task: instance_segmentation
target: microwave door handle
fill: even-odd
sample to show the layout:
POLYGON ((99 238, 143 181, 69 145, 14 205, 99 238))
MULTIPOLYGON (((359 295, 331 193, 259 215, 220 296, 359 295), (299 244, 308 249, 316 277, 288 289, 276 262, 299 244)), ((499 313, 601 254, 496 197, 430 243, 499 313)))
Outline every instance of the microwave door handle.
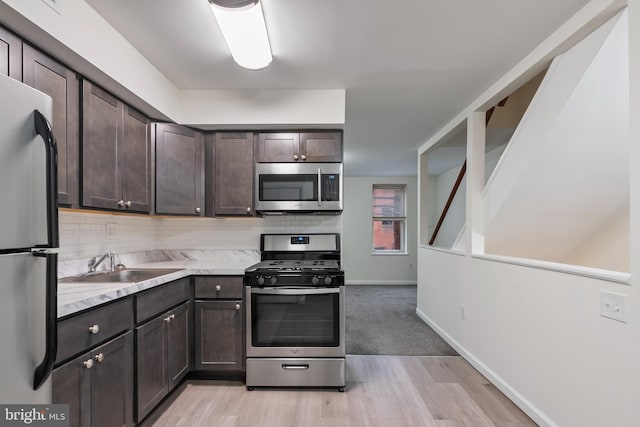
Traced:
POLYGON ((34 115, 35 127, 37 134, 41 136, 45 145, 46 151, 46 180, 47 192, 46 196, 47 204, 47 237, 48 243, 45 245, 38 245, 38 247, 53 248, 59 247, 58 218, 58 212, 57 207, 58 203, 57 166, 57 147, 50 123, 39 110, 34 110, 34 115))
POLYGON ((321 168, 318 168, 318 206, 321 207, 322 205, 322 173, 321 168))

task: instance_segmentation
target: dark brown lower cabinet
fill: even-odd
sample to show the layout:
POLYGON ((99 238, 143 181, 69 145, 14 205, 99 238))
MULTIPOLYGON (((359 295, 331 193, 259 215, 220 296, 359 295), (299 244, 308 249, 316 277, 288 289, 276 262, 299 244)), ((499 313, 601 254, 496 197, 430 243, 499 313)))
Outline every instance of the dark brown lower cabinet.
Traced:
POLYGON ((243 300, 204 300, 195 302, 195 369, 209 371, 240 371, 244 370, 243 331, 243 300))
POLYGON ((53 403, 70 404, 70 427, 96 427, 133 426, 133 332, 128 332, 90 351, 79 356, 54 370, 52 378, 53 384, 53 403))
POLYGON ((142 421, 169 392, 176 386, 189 371, 190 367, 190 336, 189 332, 190 302, 185 302, 177 307, 164 313, 141 325, 136 328, 137 368, 137 422, 142 421))

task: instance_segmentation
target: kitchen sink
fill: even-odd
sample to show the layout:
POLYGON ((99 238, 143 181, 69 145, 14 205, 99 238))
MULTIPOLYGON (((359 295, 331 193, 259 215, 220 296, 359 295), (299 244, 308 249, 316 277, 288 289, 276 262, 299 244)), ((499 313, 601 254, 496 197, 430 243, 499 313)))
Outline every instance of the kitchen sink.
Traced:
POLYGON ((139 269, 132 268, 113 272, 109 271, 104 272, 100 272, 60 279, 58 283, 72 283, 76 282, 89 283, 102 283, 135 282, 139 282, 143 281, 167 274, 182 270, 184 269, 161 268, 139 269))

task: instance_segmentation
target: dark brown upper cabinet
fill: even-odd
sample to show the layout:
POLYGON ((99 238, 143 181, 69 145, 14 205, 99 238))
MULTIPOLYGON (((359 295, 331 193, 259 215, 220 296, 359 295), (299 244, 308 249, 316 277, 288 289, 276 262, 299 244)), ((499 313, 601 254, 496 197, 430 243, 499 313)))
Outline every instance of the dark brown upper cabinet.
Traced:
POLYGON ((332 131, 330 132, 276 133, 260 133, 258 136, 258 162, 342 162, 342 132, 338 131, 332 131))
POLYGON ((155 128, 156 156, 156 214, 167 214, 203 216, 205 212, 204 200, 205 176, 204 172, 205 158, 204 138, 203 134, 186 127, 172 124, 156 123, 155 128))
POLYGON ((150 143, 148 119, 130 108, 110 94, 84 79, 82 95, 83 116, 82 125, 82 205, 87 207, 145 212, 150 212, 150 143))
POLYGON ((11 32, 1 27, 0 28, 0 74, 7 75, 17 80, 22 81, 22 57, 23 43, 21 39, 11 32))
POLYGON ((151 176, 151 163, 152 157, 150 139, 150 123, 149 118, 124 104, 123 117, 123 146, 121 151, 122 185, 122 199, 125 204, 125 209, 144 212, 151 212, 151 193, 152 189, 151 176))
POLYGON ((252 215, 253 211, 254 163, 254 140, 252 132, 218 132, 207 135, 206 148, 206 170, 207 175, 206 186, 207 216, 222 215, 252 215))
POLYGON ((58 152, 58 202, 62 205, 75 206, 79 205, 79 119, 79 80, 76 73, 44 54, 25 43, 23 53, 23 75, 24 83, 52 97, 52 127, 56 140, 58 152))

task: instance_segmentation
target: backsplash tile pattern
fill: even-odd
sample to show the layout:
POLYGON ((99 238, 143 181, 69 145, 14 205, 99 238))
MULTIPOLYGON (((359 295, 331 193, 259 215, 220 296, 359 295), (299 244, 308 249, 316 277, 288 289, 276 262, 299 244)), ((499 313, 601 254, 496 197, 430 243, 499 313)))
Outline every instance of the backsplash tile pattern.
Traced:
POLYGON ((341 232, 341 216, 315 216, 301 215, 269 216, 262 218, 176 218, 123 215, 100 213, 60 211, 60 259, 65 260, 91 257, 109 251, 119 254, 162 249, 259 249, 259 233, 300 233, 341 232))

